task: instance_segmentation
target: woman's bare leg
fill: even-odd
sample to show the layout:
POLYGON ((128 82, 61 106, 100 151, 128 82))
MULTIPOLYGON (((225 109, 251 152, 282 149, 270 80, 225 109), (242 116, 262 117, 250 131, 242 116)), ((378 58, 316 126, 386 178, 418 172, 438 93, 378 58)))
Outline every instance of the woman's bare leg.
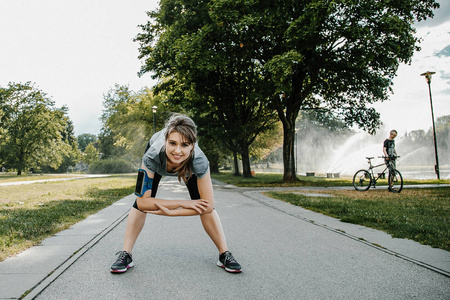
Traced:
POLYGON ((145 223, 146 218, 146 214, 132 207, 130 211, 127 219, 127 223, 125 233, 124 243, 123 250, 131 253, 134 245, 145 223))
POLYGON ((222 253, 229 250, 227 246, 224 232, 221 223, 219 216, 215 210, 212 213, 203 215, 200 216, 203 226, 206 232, 212 240, 216 246, 220 253, 222 253))

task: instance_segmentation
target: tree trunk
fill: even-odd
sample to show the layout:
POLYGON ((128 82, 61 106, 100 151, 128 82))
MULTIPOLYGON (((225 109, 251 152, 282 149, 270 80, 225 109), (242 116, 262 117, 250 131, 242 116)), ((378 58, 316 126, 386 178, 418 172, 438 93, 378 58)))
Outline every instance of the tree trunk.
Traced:
POLYGON ((233 175, 236 176, 241 176, 239 169, 238 153, 235 151, 233 151, 234 163, 234 171, 233 175))
MULTIPOLYGON (((277 112, 283 126, 283 168, 284 166, 283 181, 290 182, 298 181, 296 175, 295 152, 295 122, 300 110, 302 101, 301 96, 296 90, 292 92, 294 98, 287 98, 283 94, 282 99, 275 98, 275 103, 277 108, 277 112), (296 96, 299 99, 295 99, 296 96)), ((294 87, 300 85, 296 81, 297 85, 292 84, 294 87)))
MULTIPOLYGON (((297 116, 299 112, 299 106, 288 106, 285 110, 279 101, 277 111, 281 121, 283 125, 283 164, 284 170, 283 177, 283 181, 289 182, 293 182, 298 180, 296 176, 295 153, 295 123, 297 116)), ((289 101, 292 103, 294 101, 289 101)))
POLYGON ((292 126, 288 126, 292 128, 284 128, 283 149, 283 158, 284 170, 283 181, 290 182, 297 181, 296 173, 295 158, 295 147, 294 143, 295 137, 295 122, 292 126))
POLYGON ((217 173, 215 174, 219 173, 219 166, 217 161, 213 160, 212 163, 210 160, 210 172, 213 173, 217 173))
POLYGON ((219 156, 218 154, 214 152, 214 153, 209 152, 205 155, 207 155, 209 162, 210 166, 210 172, 213 173, 219 173, 219 156))
POLYGON ((252 177, 250 164, 250 160, 248 148, 248 144, 247 146, 246 144, 241 146, 241 151, 240 153, 242 157, 243 171, 243 177, 247 178, 251 178, 252 177))
POLYGON ((28 170, 27 166, 24 162, 26 161, 26 157, 27 155, 23 149, 21 149, 18 151, 17 160, 17 164, 15 165, 17 169, 17 175, 22 175, 22 171, 26 171, 28 170))

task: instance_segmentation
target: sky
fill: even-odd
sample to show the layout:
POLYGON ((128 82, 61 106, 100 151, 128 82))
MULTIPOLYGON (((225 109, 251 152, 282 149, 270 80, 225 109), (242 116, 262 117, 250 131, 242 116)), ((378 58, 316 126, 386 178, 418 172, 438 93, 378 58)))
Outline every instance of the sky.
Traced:
MULTIPOLYGON (((68 106, 69 110, 69 117, 73 121, 76 135, 84 133, 99 134, 101 127, 100 117, 103 109, 103 95, 117 84, 129 86, 134 92, 157 83, 147 74, 139 78, 137 74, 142 64, 138 57, 138 44, 132 40, 140 31, 138 25, 146 23, 149 19, 145 12, 157 9, 158 0, 0 0, 0 32, 1 36, 0 57, 0 86, 6 87, 9 82, 24 83, 29 81, 42 90, 54 101, 56 107, 68 106)), ((434 71, 431 87, 435 119, 444 115, 450 115, 450 1, 443 0, 440 8, 435 13, 435 18, 417 24, 417 36, 423 39, 420 52, 415 53, 411 65, 401 65, 394 80, 394 93, 389 101, 373 105, 381 114, 381 118, 386 128, 396 128, 400 134, 418 129, 428 130, 432 124, 430 103, 427 83, 420 74, 427 71, 434 71)))

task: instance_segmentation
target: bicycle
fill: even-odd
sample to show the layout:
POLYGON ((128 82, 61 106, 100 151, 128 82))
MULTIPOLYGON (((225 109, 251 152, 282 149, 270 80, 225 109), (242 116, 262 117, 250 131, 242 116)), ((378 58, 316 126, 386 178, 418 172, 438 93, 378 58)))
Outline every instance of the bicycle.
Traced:
MULTIPOLYGON (((398 170, 394 168, 394 162, 399 156, 391 157, 384 163, 374 166, 373 166, 371 161, 375 157, 365 157, 368 161, 369 166, 369 170, 362 169, 356 172, 353 178, 353 184, 354 188, 358 191, 367 191, 372 185, 375 189, 377 181, 381 178, 385 179, 385 173, 389 168, 388 179, 389 190, 395 193, 400 193, 403 187, 403 179, 401 174, 398 170), (377 177, 375 177, 373 169, 381 166, 386 164, 386 167, 381 174, 379 172, 377 177)), ((378 157, 385 159, 387 158, 383 156, 378 157)))

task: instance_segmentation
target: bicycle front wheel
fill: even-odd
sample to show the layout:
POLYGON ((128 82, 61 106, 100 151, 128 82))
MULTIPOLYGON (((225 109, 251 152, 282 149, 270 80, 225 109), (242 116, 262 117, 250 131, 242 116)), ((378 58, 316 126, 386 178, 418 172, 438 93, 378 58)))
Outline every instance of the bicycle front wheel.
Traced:
POLYGON ((356 190, 361 191, 365 191, 369 189, 372 181, 369 171, 365 170, 360 170, 356 172, 353 178, 353 185, 356 190))
POLYGON ((389 190, 395 193, 400 193, 403 187, 403 181, 401 173, 397 170, 396 169, 392 169, 389 173, 389 190))

